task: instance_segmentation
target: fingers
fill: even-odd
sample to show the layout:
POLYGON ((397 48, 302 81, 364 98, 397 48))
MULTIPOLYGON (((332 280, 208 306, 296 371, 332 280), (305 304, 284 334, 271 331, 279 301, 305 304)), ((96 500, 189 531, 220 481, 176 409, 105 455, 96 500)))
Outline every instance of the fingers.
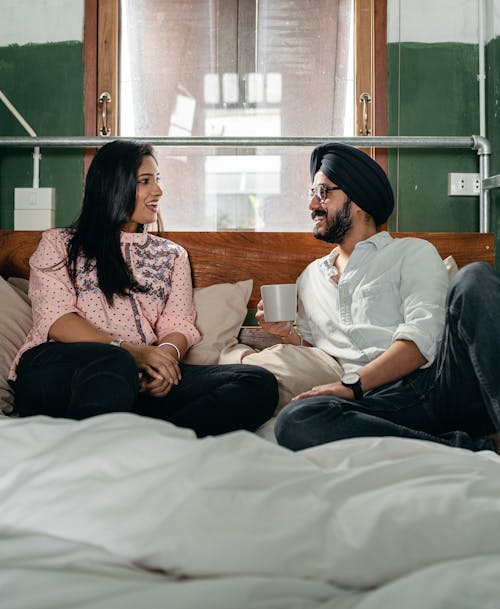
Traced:
POLYGON ((146 393, 154 397, 163 397, 168 394, 174 385, 164 380, 164 378, 160 383, 156 380, 151 380, 146 377, 142 379, 140 388, 141 392, 146 393))
POLYGON ((323 385, 321 386, 314 387, 293 397, 291 401, 295 401, 306 398, 311 397, 315 397, 323 395, 327 395, 334 394, 332 390, 329 385, 323 385))
POLYGON ((139 369, 143 373, 141 383, 141 391, 149 394, 155 397, 162 397, 168 394, 174 386, 178 385, 182 378, 179 362, 175 354, 169 350, 160 348, 157 346, 147 346, 135 346, 132 352, 139 369))
POLYGON ((159 380, 163 379, 168 382, 176 385, 180 382, 182 377, 178 360, 175 355, 167 350, 163 350, 157 347, 152 347, 148 346, 140 350, 137 355, 136 360, 138 367, 149 375, 153 379, 159 380))

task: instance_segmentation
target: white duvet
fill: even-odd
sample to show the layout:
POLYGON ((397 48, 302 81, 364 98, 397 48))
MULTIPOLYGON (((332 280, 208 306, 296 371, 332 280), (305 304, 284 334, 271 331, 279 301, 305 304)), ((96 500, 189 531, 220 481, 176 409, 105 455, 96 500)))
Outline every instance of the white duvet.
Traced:
POLYGON ((351 609, 500 609, 500 458, 491 452, 473 453, 424 442, 391 438, 369 438, 333 443, 295 454, 245 431, 199 440, 190 432, 159 421, 126 414, 113 414, 78 422, 37 417, 21 420, 0 418, 0 606, 4 609, 188 609, 318 608, 351 609))

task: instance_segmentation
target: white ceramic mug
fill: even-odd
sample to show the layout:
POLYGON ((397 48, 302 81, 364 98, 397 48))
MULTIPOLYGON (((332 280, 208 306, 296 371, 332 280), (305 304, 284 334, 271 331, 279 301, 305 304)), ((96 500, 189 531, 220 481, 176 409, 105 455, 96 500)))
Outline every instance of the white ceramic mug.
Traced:
POLYGON ((297 306, 297 288, 295 283, 291 284, 274 284, 261 286, 261 296, 263 301, 264 311, 264 317, 266 322, 288 321, 294 321, 296 316, 297 306))

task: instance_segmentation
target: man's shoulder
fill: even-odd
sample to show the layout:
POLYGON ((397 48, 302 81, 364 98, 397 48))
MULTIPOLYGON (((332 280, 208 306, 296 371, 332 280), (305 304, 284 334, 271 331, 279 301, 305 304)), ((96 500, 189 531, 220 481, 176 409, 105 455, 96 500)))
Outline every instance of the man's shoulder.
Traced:
POLYGON ((390 245, 395 249, 402 251, 410 252, 416 252, 425 250, 437 252, 436 247, 429 241, 425 239, 416 237, 398 237, 397 238, 393 238, 390 245))

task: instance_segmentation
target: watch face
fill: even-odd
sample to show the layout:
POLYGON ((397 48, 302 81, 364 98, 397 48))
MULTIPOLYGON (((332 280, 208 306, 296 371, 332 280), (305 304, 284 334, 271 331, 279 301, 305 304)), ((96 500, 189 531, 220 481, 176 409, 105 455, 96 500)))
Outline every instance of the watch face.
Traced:
POLYGON ((352 372, 344 375, 341 380, 343 384, 351 385, 355 384, 360 380, 360 376, 356 372, 352 372))

